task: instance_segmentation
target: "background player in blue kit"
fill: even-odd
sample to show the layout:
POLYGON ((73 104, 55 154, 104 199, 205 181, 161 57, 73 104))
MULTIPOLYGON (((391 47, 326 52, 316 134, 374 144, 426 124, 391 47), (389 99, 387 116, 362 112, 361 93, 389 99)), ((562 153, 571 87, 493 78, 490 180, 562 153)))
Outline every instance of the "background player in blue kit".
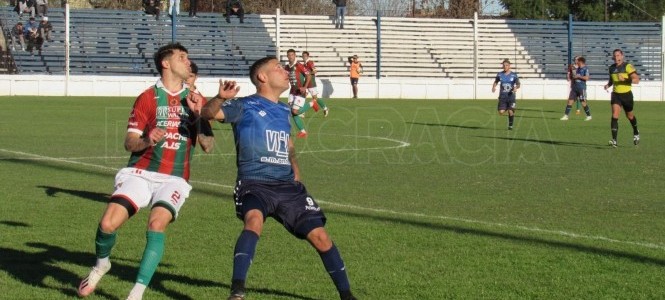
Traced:
POLYGON ((574 72, 570 77, 571 83, 571 88, 564 114, 564 116, 559 119, 565 121, 569 119, 569 114, 572 109, 572 105, 575 99, 579 99, 579 101, 582 105, 584 109, 586 116, 585 121, 589 121, 592 120, 590 109, 586 100, 586 83, 589 79, 590 76, 588 68, 586 65, 585 58, 581 56, 575 57, 575 63, 577 67, 574 72))
POLYGON ((337 249, 324 227, 326 218, 321 209, 300 181, 300 175, 293 142, 290 137, 291 126, 289 121, 291 110, 288 105, 279 101, 279 96, 290 87, 289 74, 275 57, 266 57, 255 62, 250 69, 250 78, 257 90, 256 94, 242 98, 225 101, 216 97, 207 104, 202 111, 203 118, 219 120, 232 125, 236 148, 238 173, 234 196, 237 216, 244 221, 244 227, 235 245, 233 275, 229 300, 240 300, 245 298, 245 282, 266 217, 272 217, 279 222, 293 235, 300 239, 306 239, 318 252, 342 299, 357 299, 352 295, 344 264, 337 249))
POLYGON ((511 64, 508 59, 504 59, 502 63, 503 67, 503 71, 498 73, 492 87, 492 93, 496 92, 496 87, 499 82, 501 84, 498 101, 498 111, 501 116, 507 111, 509 120, 508 127, 509 131, 513 129, 515 105, 516 105, 515 98, 516 100, 515 94, 520 87, 520 83, 518 75, 510 70, 511 64))

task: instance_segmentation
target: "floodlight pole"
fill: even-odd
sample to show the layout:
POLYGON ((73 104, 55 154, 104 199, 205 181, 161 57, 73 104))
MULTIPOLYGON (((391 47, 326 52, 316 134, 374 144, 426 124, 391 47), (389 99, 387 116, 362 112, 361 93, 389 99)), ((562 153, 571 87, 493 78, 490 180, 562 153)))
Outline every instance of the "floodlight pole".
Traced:
POLYGON ((70 14, 69 5, 68 1, 65 1, 65 13, 64 11, 65 17, 65 57, 65 85, 64 90, 65 96, 69 96, 69 91, 70 69, 70 14))
POLYGON ((573 55, 572 53, 573 51, 573 15, 569 13, 568 28, 568 64, 571 64, 573 55))
POLYGON ((278 60, 282 60, 280 58, 280 53, 281 36, 280 32, 281 22, 281 17, 280 8, 277 8, 276 11, 276 21, 275 19, 276 25, 276 51, 275 56, 278 60))
POLYGON ((665 101, 665 27, 665 14, 662 18, 661 25, 661 101, 665 101))
POLYGON ((170 14, 171 12, 172 28, 172 43, 176 43, 177 28, 176 23, 177 21, 176 10, 177 12, 175 3, 179 3, 177 2, 175 2, 172 8, 170 14))

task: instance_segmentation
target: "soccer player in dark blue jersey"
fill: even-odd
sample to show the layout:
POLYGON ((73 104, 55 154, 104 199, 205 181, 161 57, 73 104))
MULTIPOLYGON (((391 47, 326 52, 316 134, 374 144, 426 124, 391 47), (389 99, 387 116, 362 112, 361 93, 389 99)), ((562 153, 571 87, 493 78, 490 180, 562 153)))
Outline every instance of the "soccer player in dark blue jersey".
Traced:
POLYGON ((567 104, 565 109, 564 116, 559 119, 565 121, 569 119, 569 114, 572 108, 572 105, 575 99, 579 99, 585 112, 586 116, 585 121, 589 121, 593 119, 592 118, 589 107, 586 100, 586 83, 589 79, 590 74, 585 62, 585 58, 581 56, 575 58, 575 62, 577 66, 575 73, 571 75, 571 89, 569 95, 567 104))
POLYGON ((520 82, 517 73, 511 72, 511 64, 508 59, 504 59, 502 63, 503 67, 503 72, 498 72, 492 87, 492 93, 496 92, 496 87, 500 82, 500 89, 498 101, 498 111, 501 116, 507 111, 509 120, 508 129, 513 130, 515 104, 516 106, 516 99, 515 94, 520 87, 520 82))
POLYGON ((342 299, 356 299, 352 294, 344 263, 337 248, 324 228, 326 217, 321 209, 300 181, 300 173, 291 136, 291 126, 289 120, 292 111, 287 104, 279 101, 279 96, 290 87, 289 74, 275 57, 266 57, 255 62, 250 69, 250 78, 257 90, 256 94, 242 98, 225 101, 216 97, 207 104, 202 111, 202 117, 231 123, 236 146, 238 174, 234 193, 236 214, 244 223, 244 227, 235 245, 233 274, 229 300, 240 300, 245 298, 245 282, 266 217, 271 217, 283 224, 287 231, 299 239, 306 239, 318 252, 342 299))

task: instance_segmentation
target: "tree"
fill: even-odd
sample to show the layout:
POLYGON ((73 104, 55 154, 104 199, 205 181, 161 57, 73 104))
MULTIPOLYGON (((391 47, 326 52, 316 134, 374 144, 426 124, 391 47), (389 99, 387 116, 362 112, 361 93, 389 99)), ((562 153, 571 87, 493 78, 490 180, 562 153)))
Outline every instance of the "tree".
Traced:
POLYGON ((520 19, 568 20, 568 14, 572 12, 574 19, 582 21, 659 21, 661 16, 665 13, 665 1, 661 0, 570 0, 566 1, 556 0, 500 0, 509 13, 505 17, 520 19))

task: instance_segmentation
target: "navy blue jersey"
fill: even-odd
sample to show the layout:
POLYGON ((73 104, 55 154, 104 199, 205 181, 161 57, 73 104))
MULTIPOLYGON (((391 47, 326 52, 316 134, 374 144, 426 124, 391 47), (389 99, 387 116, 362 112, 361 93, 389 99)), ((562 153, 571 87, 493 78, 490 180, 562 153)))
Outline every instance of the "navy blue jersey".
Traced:
POLYGON ((294 173, 289 158, 288 141, 290 137, 291 126, 290 121, 291 114, 289 106, 281 101, 276 103, 255 94, 250 96, 224 102, 221 108, 224 114, 224 123, 232 123, 237 156, 238 180, 283 181, 294 181, 294 173))
POLYGON ((507 74, 503 72, 499 72, 496 77, 495 82, 500 82, 500 95, 509 95, 513 93, 515 85, 519 84, 519 79, 517 73, 511 72, 507 74))
MULTIPOLYGON (((578 67, 576 70, 576 75, 583 77, 584 76, 589 76, 589 71, 587 66, 582 66, 584 67, 578 67)), ((577 78, 574 80, 575 84, 575 88, 582 90, 586 89, 586 80, 580 79, 581 78, 577 78)))

